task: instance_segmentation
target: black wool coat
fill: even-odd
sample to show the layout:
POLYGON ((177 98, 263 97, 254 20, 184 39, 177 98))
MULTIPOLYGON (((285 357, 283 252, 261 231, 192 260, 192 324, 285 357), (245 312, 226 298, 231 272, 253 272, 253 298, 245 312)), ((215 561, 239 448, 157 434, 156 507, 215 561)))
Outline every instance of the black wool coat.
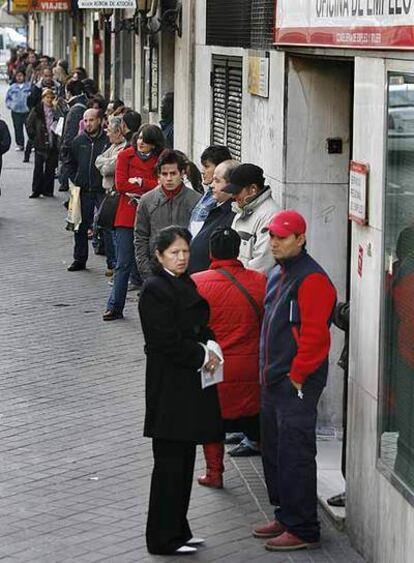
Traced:
POLYGON ((139 303, 139 312, 145 340, 145 349, 147 357, 146 378, 146 408, 144 436, 177 441, 189 441, 199 443, 217 442, 223 440, 223 428, 216 386, 201 389, 201 376, 198 370, 204 362, 205 352, 199 342, 205 343, 214 336, 208 327, 209 315, 209 305, 198 293, 194 283, 189 276, 175 277, 163 270, 159 274, 147 279, 142 290, 139 303))

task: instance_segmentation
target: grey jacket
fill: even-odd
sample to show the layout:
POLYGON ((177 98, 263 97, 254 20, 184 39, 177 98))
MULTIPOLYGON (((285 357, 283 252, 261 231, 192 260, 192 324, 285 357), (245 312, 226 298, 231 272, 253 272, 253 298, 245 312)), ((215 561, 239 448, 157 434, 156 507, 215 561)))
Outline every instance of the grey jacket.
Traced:
POLYGON ((167 198, 161 187, 156 188, 142 196, 138 207, 135 224, 135 233, 134 238, 136 262, 140 275, 144 278, 151 276, 153 274, 151 266, 151 258, 153 254, 155 237, 162 228, 172 225, 177 225, 188 228, 192 210, 201 196, 199 193, 184 186, 182 190, 172 199, 167 198))

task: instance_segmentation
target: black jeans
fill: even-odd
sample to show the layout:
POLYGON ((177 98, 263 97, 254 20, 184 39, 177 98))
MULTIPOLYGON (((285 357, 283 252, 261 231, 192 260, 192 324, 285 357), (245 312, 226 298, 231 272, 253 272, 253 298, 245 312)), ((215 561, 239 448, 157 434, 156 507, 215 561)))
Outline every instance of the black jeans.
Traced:
POLYGON ((80 199, 81 203, 82 222, 78 230, 74 235, 75 242, 74 249, 74 260, 81 263, 86 264, 88 257, 89 248, 88 231, 93 225, 95 209, 98 209, 104 196, 104 192, 89 192, 81 191, 80 199))
POLYGON ((24 148, 25 144, 24 130, 25 124, 26 119, 28 114, 27 112, 21 113, 12 111, 11 113, 13 124, 15 136, 15 141, 18 146, 24 148))
POLYGON ((32 186, 32 192, 35 194, 53 195, 55 175, 55 171, 57 162, 57 151, 53 149, 46 153, 35 151, 35 159, 32 186))
POLYGON ((146 533, 147 549, 151 554, 172 554, 178 548, 185 544, 192 536, 187 517, 193 478, 196 449, 196 444, 191 442, 179 442, 153 438, 153 446, 154 466, 152 476, 146 533))
POLYGON ((317 514, 316 436, 317 405, 326 382, 326 374, 316 373, 309 376, 303 388, 303 399, 300 399, 288 376, 272 386, 263 386, 261 401, 261 448, 265 479, 271 504, 275 507, 275 518, 291 532, 303 540, 308 542, 319 541, 320 529, 317 514))

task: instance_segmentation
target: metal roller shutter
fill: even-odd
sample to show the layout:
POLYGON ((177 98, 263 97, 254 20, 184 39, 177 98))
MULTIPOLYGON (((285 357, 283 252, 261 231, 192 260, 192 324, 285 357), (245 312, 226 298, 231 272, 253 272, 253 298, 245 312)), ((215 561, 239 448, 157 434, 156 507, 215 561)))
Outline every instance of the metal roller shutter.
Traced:
POLYGON ((242 59, 238 57, 232 57, 214 56, 212 63, 211 83, 212 97, 212 115, 211 138, 212 144, 216 144, 227 145, 235 159, 241 160, 241 155, 242 133, 241 129, 242 123, 242 59))

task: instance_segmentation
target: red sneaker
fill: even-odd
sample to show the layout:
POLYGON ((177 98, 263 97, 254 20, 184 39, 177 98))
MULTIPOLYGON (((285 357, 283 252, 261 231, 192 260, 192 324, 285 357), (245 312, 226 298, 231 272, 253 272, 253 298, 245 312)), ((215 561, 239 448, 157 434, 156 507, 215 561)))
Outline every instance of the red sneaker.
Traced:
POLYGON ((286 531, 277 537, 266 542, 265 549, 271 551, 289 551, 305 549, 315 549, 320 547, 320 542, 307 542, 299 538, 293 534, 287 531, 286 531))
POLYGON ((284 526, 276 520, 265 525, 255 527, 252 532, 254 537, 261 538, 274 538, 281 535, 286 530, 284 526))

